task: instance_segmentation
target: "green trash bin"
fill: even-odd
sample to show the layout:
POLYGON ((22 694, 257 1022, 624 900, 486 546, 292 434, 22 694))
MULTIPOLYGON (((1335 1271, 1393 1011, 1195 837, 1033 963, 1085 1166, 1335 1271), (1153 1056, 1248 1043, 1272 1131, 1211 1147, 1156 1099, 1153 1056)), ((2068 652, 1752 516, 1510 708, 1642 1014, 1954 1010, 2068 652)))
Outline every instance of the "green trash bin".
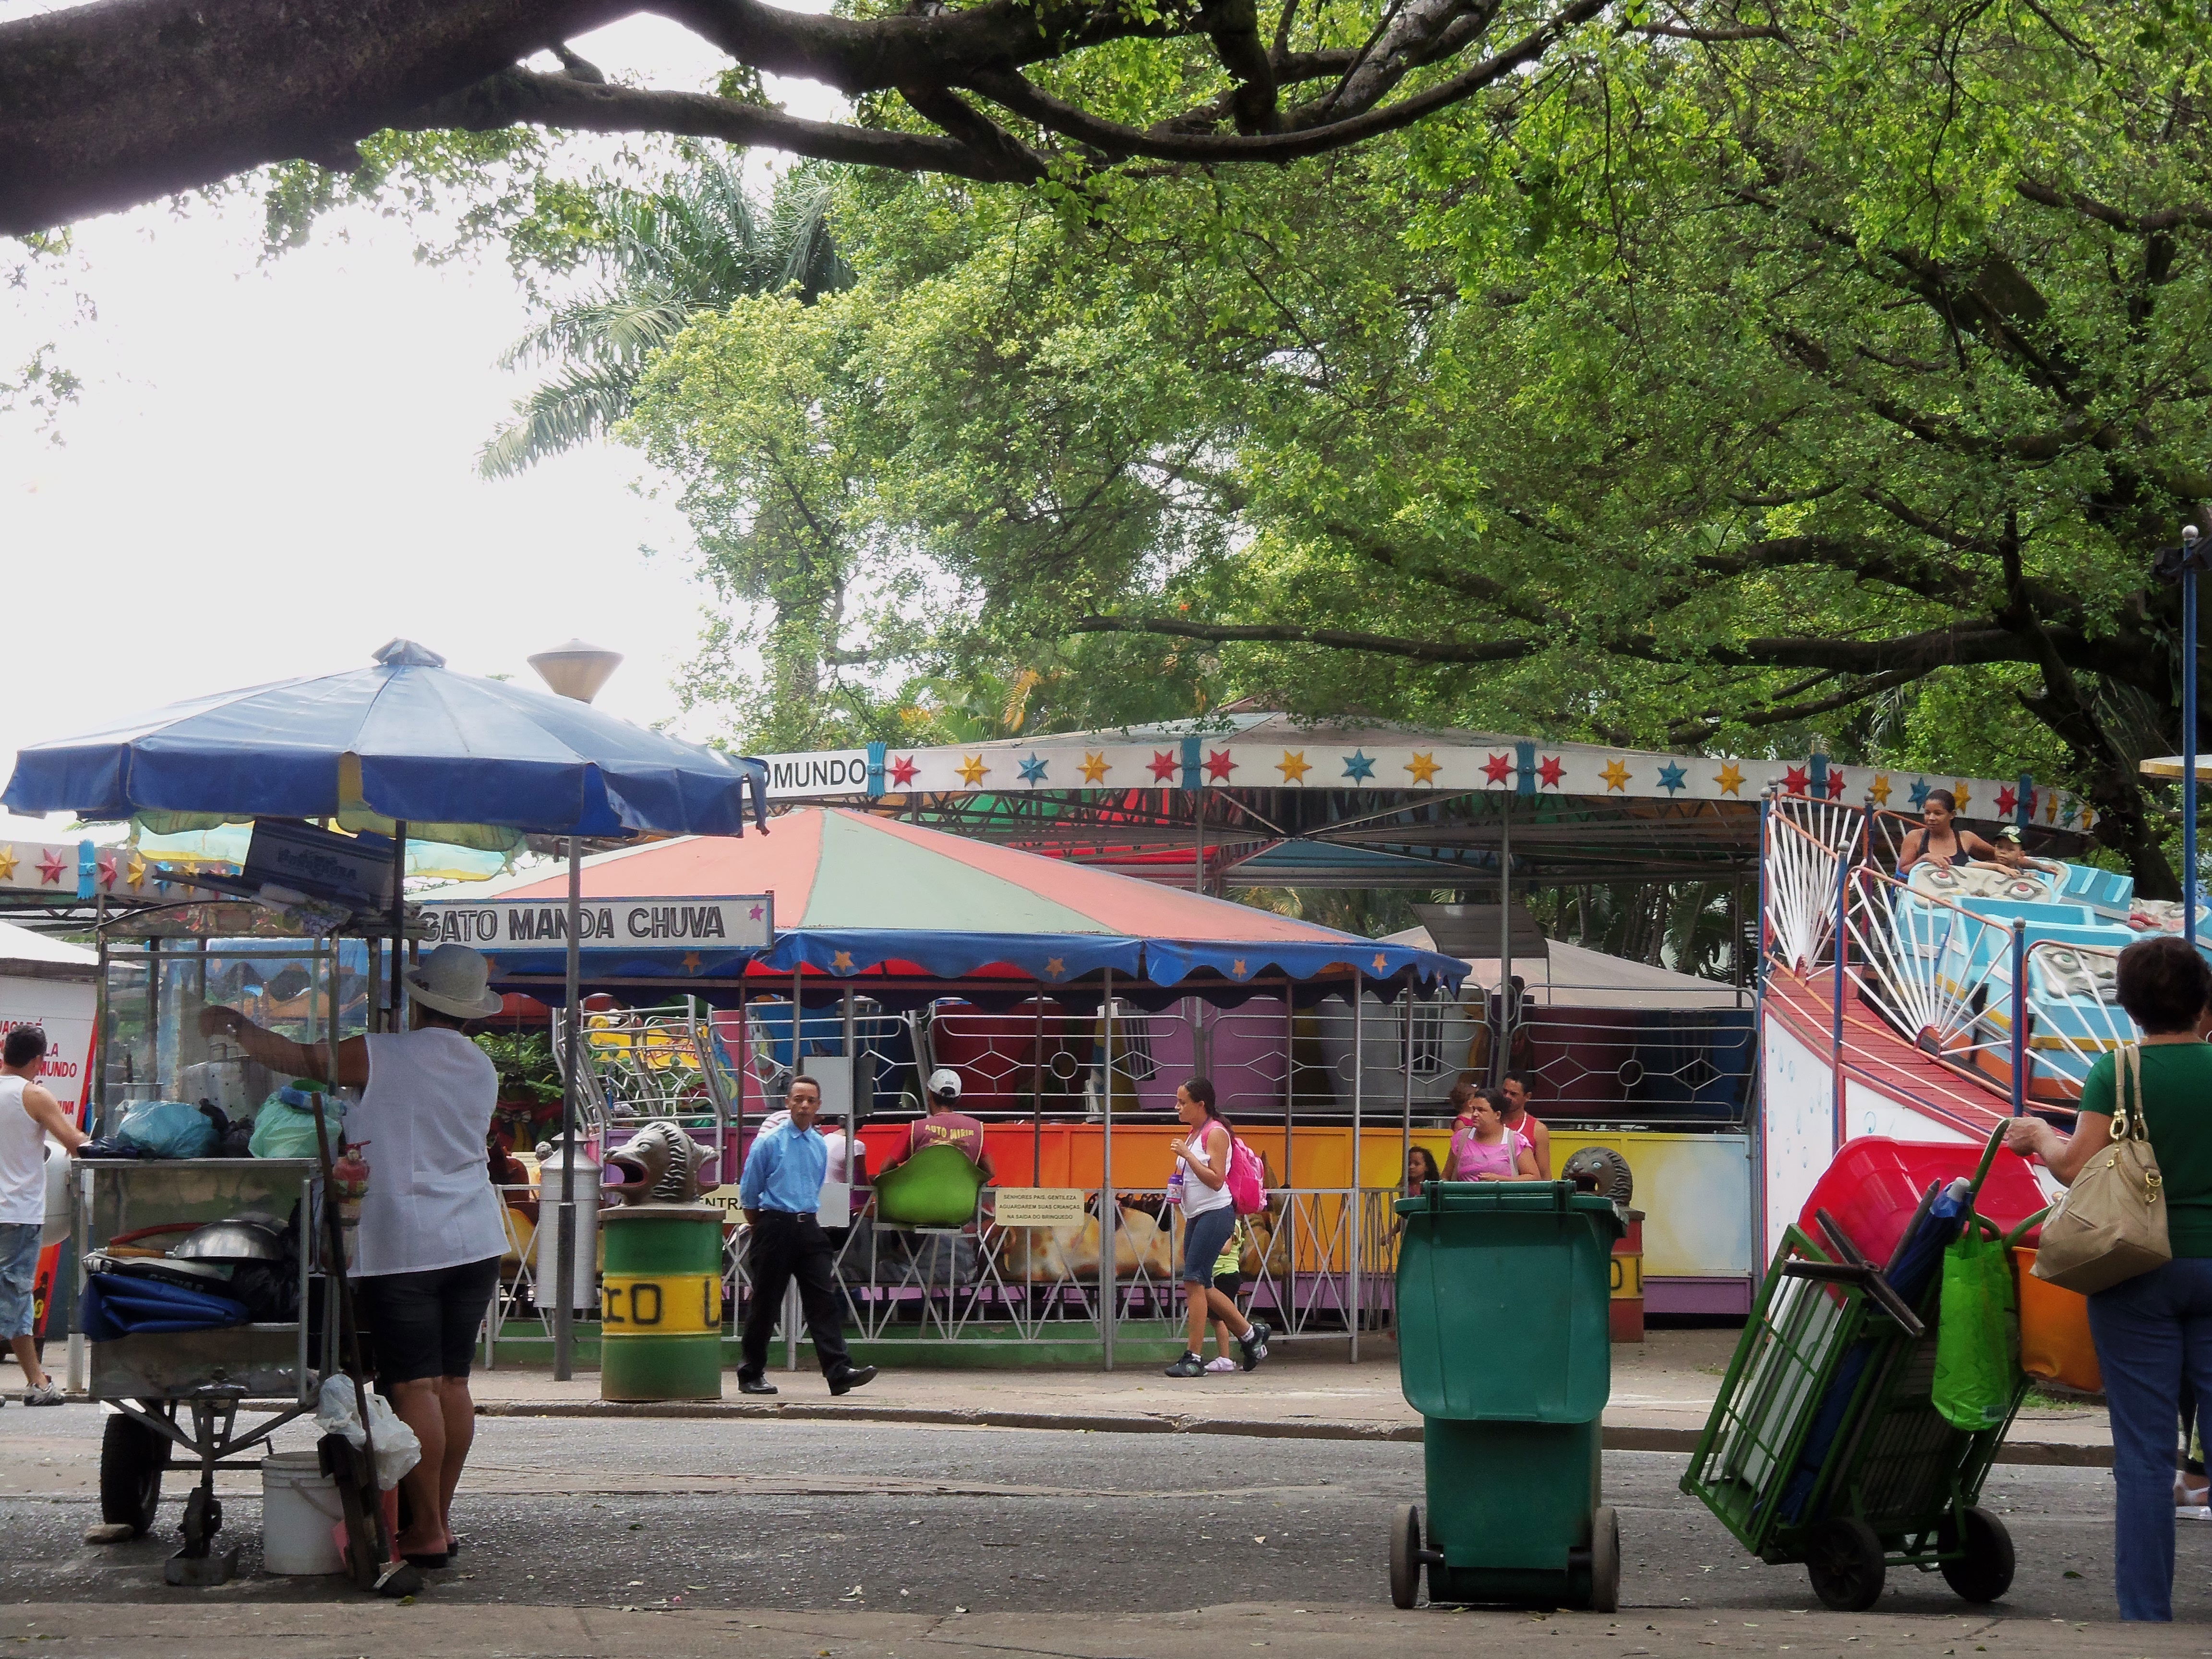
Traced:
POLYGON ((1393 1518, 1390 1586, 1396 1606, 1412 1607, 1425 1567, 1430 1600, 1437 1603, 1508 1603, 1616 1610, 1620 1566, 1618 1517, 1600 1501, 1601 1417, 1610 1388, 1610 1253, 1626 1227, 1615 1203, 1563 1182, 1434 1182, 1395 1207, 1404 1224, 1395 1284, 1401 1389, 1424 1417, 1426 1513, 1409 1504, 1393 1518))

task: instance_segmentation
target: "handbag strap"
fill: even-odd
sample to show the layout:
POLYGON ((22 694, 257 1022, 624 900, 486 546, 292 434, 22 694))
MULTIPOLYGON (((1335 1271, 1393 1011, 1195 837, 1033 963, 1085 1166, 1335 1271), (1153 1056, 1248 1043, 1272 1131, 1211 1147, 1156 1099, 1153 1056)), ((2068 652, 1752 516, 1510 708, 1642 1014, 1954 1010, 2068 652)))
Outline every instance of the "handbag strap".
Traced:
POLYGON ((2148 1138, 2142 1121, 2143 1097, 2141 1071, 2141 1051, 2139 1043, 2123 1044, 2115 1081, 2115 1109, 2111 1121, 2110 1139, 2116 1142, 2130 1138, 2141 1140, 2148 1138), (2130 1115, 2127 1096, 2129 1083, 2132 1081, 2136 1110, 2130 1115))

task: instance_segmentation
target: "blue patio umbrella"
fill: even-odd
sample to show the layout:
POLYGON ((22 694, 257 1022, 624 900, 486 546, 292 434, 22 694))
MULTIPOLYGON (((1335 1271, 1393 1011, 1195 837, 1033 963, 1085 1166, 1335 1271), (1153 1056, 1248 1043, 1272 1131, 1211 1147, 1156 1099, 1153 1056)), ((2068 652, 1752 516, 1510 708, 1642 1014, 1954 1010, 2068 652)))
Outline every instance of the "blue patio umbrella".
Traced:
MULTIPOLYGON (((394 640, 375 653, 374 666, 195 698, 95 732, 23 749, 0 803, 21 813, 65 811, 102 821, 149 814, 222 822, 251 817, 334 819, 346 828, 457 841, 473 824, 568 836, 571 878, 568 984, 578 984, 577 839, 624 837, 647 831, 740 836, 747 793, 763 830, 765 768, 623 722, 569 697, 447 671, 443 657, 410 641, 394 640)), ((573 1159, 557 1212, 564 1218, 556 1324, 556 1376, 568 1371, 573 1159)), ((575 1088, 564 1099, 564 1134, 574 1146, 575 1088)), ((394 883, 394 979, 402 899, 394 883)))
POLYGON ((96 731, 23 749, 0 804, 21 813, 66 811, 101 821, 151 813, 355 820, 364 815, 404 823, 437 840, 433 825, 492 825, 544 834, 621 838, 641 831, 740 835, 747 789, 761 817, 762 768, 629 723, 550 691, 453 672, 434 651, 398 639, 377 652, 374 666, 195 698, 96 731))

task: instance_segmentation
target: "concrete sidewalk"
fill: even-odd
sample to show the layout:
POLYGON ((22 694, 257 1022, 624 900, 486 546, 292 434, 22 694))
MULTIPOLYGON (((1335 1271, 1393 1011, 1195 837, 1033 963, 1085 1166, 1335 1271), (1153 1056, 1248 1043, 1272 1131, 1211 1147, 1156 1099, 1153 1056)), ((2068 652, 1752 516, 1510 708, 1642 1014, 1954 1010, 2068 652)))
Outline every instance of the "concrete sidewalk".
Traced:
MULTIPOLYGON (((721 1402, 603 1403, 596 1372, 556 1382, 544 1369, 479 1371, 472 1385, 483 1415, 704 1416, 945 1424, 1075 1431, 1206 1433, 1316 1438, 1419 1440, 1422 1420, 1402 1397, 1395 1355, 1347 1364, 1340 1341, 1288 1344, 1255 1371, 1188 1380, 1167 1379, 1150 1363, 1104 1372, 1057 1367, 1024 1370, 884 1369, 874 1384, 834 1400, 817 1370, 771 1370, 768 1378, 782 1391, 776 1399, 744 1398, 727 1372, 721 1402)), ((1705 1425, 1741 1333, 1729 1329, 1652 1330, 1644 1344, 1613 1347, 1612 1397, 1605 1415, 1607 1446, 1615 1449, 1689 1451, 1705 1425)), ((2111 1462, 2109 1424, 2100 1406, 2051 1404, 2032 1395, 2007 1444, 2003 1462, 2106 1466, 2111 1462)))

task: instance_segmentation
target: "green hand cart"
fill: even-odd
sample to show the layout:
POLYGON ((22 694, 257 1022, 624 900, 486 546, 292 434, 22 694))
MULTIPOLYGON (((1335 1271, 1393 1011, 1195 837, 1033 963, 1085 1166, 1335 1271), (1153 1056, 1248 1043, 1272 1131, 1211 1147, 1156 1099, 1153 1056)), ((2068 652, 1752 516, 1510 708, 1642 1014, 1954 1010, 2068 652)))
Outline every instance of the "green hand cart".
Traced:
MULTIPOLYGON (((2014 1577, 2014 1549, 2003 1523, 1978 1504, 1981 1489, 2028 1383, 2019 1375, 2002 1423, 1972 1432, 1954 1427, 1933 1406, 1942 1249, 1965 1225, 1999 1231, 1971 1209, 2002 1130, 1999 1129, 1959 1207, 1946 1218, 1939 1194, 1930 1191, 1887 1268, 1875 1267, 1824 1212, 1819 1243, 1795 1225, 1787 1229, 1680 1487, 1705 1504, 1745 1548, 1769 1565, 1803 1563, 1820 1601, 1836 1611, 1863 1611, 1879 1599, 1889 1566, 1937 1571, 1963 1599, 1982 1604, 2002 1597, 2014 1577)), ((2041 1218, 2040 1212, 2014 1229, 2009 1243, 2041 1218)))
POLYGON ((1616 1204, 1562 1182, 1429 1182, 1420 1196, 1396 1203, 1403 1230, 1395 1285, 1401 1383, 1407 1400, 1424 1414, 1426 1513, 1408 1504, 1395 1516, 1390 1539, 1391 1598, 1400 1608, 1414 1605, 1425 1569, 1431 1602, 1569 1606, 1611 1612, 1617 1607, 1620 1559, 1617 1514, 1600 1503, 1601 1417, 1610 1387, 1610 1251, 1626 1228, 1616 1204))

